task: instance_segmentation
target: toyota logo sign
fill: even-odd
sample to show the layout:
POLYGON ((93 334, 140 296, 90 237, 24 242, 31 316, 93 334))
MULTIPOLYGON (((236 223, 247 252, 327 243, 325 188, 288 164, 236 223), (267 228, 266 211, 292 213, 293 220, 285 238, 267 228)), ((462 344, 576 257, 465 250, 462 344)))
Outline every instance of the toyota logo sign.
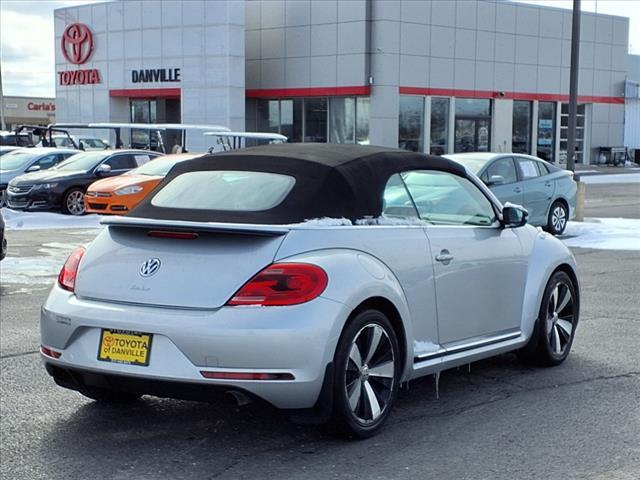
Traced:
POLYGON ((149 277, 155 274, 159 269, 161 265, 160 259, 156 258, 150 258, 143 263, 141 267, 139 272, 142 277, 149 277))
POLYGON ((61 47, 63 55, 70 63, 78 65, 82 64, 88 61, 93 52, 93 36, 87 25, 79 23, 73 23, 68 26, 63 33, 61 41, 61 47))

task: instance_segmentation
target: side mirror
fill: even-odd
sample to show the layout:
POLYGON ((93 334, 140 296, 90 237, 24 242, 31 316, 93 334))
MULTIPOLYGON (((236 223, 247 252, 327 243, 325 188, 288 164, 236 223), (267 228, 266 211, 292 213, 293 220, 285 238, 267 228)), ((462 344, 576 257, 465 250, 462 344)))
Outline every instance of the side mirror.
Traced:
POLYGON ((102 164, 96 168, 95 173, 98 175, 106 175, 110 173, 112 169, 110 165, 106 164, 102 164))
POLYGON ((26 170, 27 173, 40 171, 41 169, 42 168, 38 165, 33 165, 29 167, 26 170))
POLYGON ((505 184, 505 180, 503 176, 499 175, 492 175, 489 179, 488 183, 486 184, 489 186, 497 185, 501 185, 505 184))
POLYGON ((523 207, 511 204, 507 202, 502 211, 502 223, 504 227, 510 227, 515 228, 523 226, 527 223, 528 215, 528 211, 523 207))

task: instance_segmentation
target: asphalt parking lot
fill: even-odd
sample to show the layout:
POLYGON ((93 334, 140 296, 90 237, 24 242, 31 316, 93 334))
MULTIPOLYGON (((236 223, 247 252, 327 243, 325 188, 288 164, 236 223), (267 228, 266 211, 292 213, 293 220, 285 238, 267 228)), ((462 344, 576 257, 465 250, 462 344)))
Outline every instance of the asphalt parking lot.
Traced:
MULTIPOLYGON (((102 407, 73 392, 57 388, 43 369, 39 356, 39 311, 55 273, 35 271, 33 283, 19 277, 0 286, 0 477, 8 479, 160 479, 261 478, 328 479, 442 478, 447 479, 564 479, 637 480, 640 469, 640 312, 640 251, 574 249, 582 281, 581 320, 571 356, 560 368, 538 369, 522 366, 514 355, 505 355, 441 374, 438 400, 432 377, 414 381, 401 391, 394 413, 382 433, 370 440, 353 442, 335 439, 319 429, 291 424, 284 415, 261 403, 240 407, 144 397, 132 407, 102 407)), ((10 255, 28 258, 46 255, 64 259, 69 245, 89 242, 95 232, 67 230, 27 231, 8 231, 10 255)), ((587 186, 586 216, 640 218, 640 184, 606 185, 587 186)))

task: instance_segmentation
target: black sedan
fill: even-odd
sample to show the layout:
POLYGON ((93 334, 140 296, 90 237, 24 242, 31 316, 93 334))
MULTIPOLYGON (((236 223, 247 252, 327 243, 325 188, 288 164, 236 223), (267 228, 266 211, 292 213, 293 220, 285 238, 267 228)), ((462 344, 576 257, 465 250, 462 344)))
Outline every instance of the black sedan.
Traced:
POLYGON ((76 215, 81 215, 85 214, 84 194, 88 186, 95 181, 102 178, 119 175, 138 167, 161 154, 155 152, 136 150, 106 150, 79 153, 69 158, 55 167, 45 171, 24 174, 10 181, 7 191, 7 203, 10 208, 20 210, 61 210, 65 213, 76 215))

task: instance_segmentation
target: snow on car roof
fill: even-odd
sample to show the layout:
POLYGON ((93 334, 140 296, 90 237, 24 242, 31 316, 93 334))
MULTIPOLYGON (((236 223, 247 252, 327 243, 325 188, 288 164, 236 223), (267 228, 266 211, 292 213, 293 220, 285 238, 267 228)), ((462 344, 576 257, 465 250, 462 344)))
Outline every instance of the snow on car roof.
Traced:
POLYGON ((274 173, 293 177, 296 181, 289 193, 281 202, 269 209, 260 211, 235 211, 175 208, 153 205, 153 196, 148 196, 128 216, 152 219, 265 224, 292 224, 315 218, 345 218, 353 221, 370 216, 379 217, 382 212, 383 192, 389 178, 396 173, 409 170, 424 169, 446 171, 462 176, 467 176, 464 167, 448 159, 402 150, 371 146, 316 144, 280 144, 262 146, 207 155, 176 165, 158 187, 157 193, 181 174, 202 171, 241 171, 274 173))

